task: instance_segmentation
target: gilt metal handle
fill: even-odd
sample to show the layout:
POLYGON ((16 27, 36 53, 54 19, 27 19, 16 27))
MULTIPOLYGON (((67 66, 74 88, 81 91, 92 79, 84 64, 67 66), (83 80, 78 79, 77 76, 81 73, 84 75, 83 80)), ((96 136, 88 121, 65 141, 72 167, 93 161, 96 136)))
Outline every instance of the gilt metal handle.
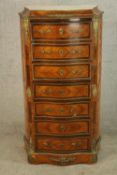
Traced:
POLYGON ((62 157, 56 158, 58 157, 54 158, 56 157, 50 157, 50 160, 62 163, 67 163, 71 162, 75 160, 75 157, 62 157))
POLYGON ((52 112, 52 109, 50 108, 48 108, 44 111, 47 112, 52 112))
POLYGON ((65 143, 61 143, 60 146, 61 149, 63 149, 65 145, 63 144, 65 143))
POLYGON ((64 113, 64 108, 62 106, 59 111, 62 113, 64 113))
POLYGON ((42 54, 51 54, 53 52, 50 50, 45 50, 43 49, 39 52, 42 54))
POLYGON ((63 70, 65 69, 60 69, 59 72, 60 76, 63 76, 65 71, 63 70))
POLYGON ((73 107, 72 109, 71 107, 70 112, 72 115, 72 117, 76 117, 77 115, 76 111, 73 107))
POLYGON ((51 143, 49 142, 44 142, 43 145, 47 147, 51 147, 51 143))
POLYGON ((77 73, 77 75, 81 73, 81 71, 79 70, 72 70, 72 74, 76 75, 77 73))
POLYGON ((78 147, 82 145, 79 143, 74 142, 73 141, 72 146, 78 146, 78 147))
POLYGON ((59 28, 59 34, 62 35, 64 34, 64 29, 63 28, 59 28))
POLYGON ((80 50, 71 50, 71 54, 81 54, 82 52, 81 48, 80 50))
POLYGON ((60 49, 59 52, 60 55, 62 56, 64 53, 64 49, 60 49))
POLYGON ((75 112, 72 117, 77 117, 77 114, 75 112))
POLYGON ((50 33, 53 31, 51 29, 47 29, 47 30, 40 29, 38 32, 41 34, 45 34, 50 33))
POLYGON ((64 89, 60 89, 59 93, 60 95, 64 95, 65 93, 64 89))
POLYGON ((31 90, 29 86, 26 91, 27 97, 31 97, 31 90))
POLYGON ((26 16, 24 19, 24 27, 25 37, 26 42, 28 38, 28 18, 26 16))
POLYGON ((97 88, 96 84, 93 84, 92 87, 92 96, 95 97, 97 96, 97 88))
POLYGON ((65 126, 62 124, 61 124, 59 129, 61 130, 59 131, 64 131, 65 130, 65 126))

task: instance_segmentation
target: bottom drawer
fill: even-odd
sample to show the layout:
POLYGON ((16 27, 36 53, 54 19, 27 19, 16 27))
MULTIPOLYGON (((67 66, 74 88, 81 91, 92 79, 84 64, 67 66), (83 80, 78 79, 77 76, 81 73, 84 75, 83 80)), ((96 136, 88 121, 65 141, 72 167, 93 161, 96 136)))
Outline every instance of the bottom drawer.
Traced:
POLYGON ((78 137, 67 138, 63 137, 59 138, 55 137, 51 137, 43 136, 44 137, 39 137, 39 139, 37 139, 37 151, 51 151, 49 152, 58 151, 74 151, 81 150, 85 151, 90 149, 90 142, 89 138, 85 137, 78 138, 78 137))

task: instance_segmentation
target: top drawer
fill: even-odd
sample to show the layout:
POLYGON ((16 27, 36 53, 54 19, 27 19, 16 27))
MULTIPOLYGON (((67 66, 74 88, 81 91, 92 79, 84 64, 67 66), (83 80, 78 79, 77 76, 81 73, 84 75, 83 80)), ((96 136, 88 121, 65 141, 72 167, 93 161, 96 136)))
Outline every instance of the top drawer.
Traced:
POLYGON ((50 38, 50 40, 61 39, 83 39, 88 38, 86 39, 90 38, 90 22, 81 22, 73 23, 74 22, 67 24, 57 24, 49 23, 51 24, 42 23, 38 23, 40 24, 36 23, 32 24, 32 38, 35 39, 45 39, 49 40, 50 38))

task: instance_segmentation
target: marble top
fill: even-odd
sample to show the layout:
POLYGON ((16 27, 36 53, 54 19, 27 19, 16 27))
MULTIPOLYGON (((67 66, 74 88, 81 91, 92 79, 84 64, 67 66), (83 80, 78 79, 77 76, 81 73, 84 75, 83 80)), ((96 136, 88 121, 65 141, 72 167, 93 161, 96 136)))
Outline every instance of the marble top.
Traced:
POLYGON ((68 6, 60 5, 56 6, 50 5, 52 6, 48 5, 42 5, 44 6, 35 5, 35 6, 34 5, 30 6, 27 6, 25 7, 31 10, 55 10, 53 11, 58 10, 58 11, 61 10, 65 10, 63 11, 68 10, 81 10, 86 9, 84 10, 89 10, 93 9, 97 7, 96 5, 66 5, 68 6))

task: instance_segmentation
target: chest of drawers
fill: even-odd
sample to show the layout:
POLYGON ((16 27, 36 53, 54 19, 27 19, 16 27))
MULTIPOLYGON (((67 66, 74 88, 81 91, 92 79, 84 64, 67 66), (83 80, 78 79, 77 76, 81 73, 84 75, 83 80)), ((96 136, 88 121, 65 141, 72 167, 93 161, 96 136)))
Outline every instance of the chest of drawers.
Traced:
POLYGON ((96 162, 100 138, 99 122, 100 110, 100 92, 101 70, 101 49, 102 27, 102 12, 96 7, 79 7, 75 6, 71 7, 62 6, 58 7, 50 6, 46 7, 27 7, 24 11, 20 13, 22 47, 23 78, 24 82, 25 112, 25 136, 24 138, 29 162, 37 164, 46 163, 60 165, 68 165, 82 163, 92 163, 96 162))

